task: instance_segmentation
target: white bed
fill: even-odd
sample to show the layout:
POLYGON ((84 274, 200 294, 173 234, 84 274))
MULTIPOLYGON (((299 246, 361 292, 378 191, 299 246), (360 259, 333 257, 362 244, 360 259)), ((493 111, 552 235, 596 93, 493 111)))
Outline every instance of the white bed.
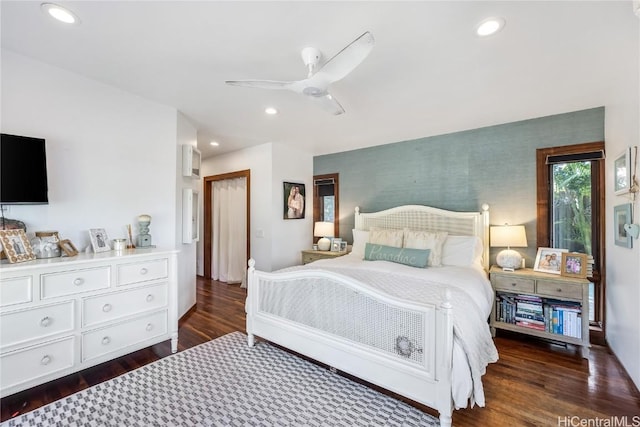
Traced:
POLYGON ((249 262, 246 310, 249 345, 253 345, 256 335, 433 408, 439 411, 441 426, 450 426, 453 409, 476 405, 485 406, 481 379, 487 364, 498 360, 487 322, 493 298, 486 271, 488 266, 488 206, 483 206, 483 212, 452 212, 429 207, 410 205, 373 213, 360 213, 356 207, 353 252, 344 256, 270 273, 255 270, 253 259, 249 262), (404 236, 403 244, 415 244, 415 236, 437 236, 440 242, 431 242, 430 252, 421 253, 429 258, 429 267, 421 268, 383 260, 363 260, 366 241, 386 244, 385 236, 404 236))

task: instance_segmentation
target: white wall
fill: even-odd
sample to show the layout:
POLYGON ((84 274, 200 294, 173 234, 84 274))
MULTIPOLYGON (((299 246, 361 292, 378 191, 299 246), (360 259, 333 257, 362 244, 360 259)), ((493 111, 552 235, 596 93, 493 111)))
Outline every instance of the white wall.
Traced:
MULTIPOLYGON (((306 218, 302 220, 283 220, 283 181, 306 183, 309 192, 313 168, 311 155, 279 144, 268 143, 262 145, 203 160, 203 176, 209 176, 249 169, 251 185, 250 230, 251 257, 256 260, 256 268, 266 271, 270 271, 300 263, 300 248, 310 248, 312 240, 311 234, 312 210, 308 205, 306 218)), ((198 249, 198 274, 203 274, 202 259, 202 237, 198 249)))
POLYGON ((273 144, 273 165, 272 184, 274 191, 272 200, 273 218, 272 234, 273 238, 271 243, 272 251, 272 266, 274 270, 302 263, 300 250, 311 248, 313 243, 313 157, 309 154, 291 147, 280 144, 273 144), (288 182, 305 184, 305 219, 283 219, 285 199, 283 182, 288 182))
POLYGON ((176 110, 150 102, 117 89, 2 49, 2 107, 1 116, 2 132, 28 136, 45 138, 48 170, 49 204, 33 206, 11 206, 6 216, 24 221, 30 234, 39 230, 57 230, 62 238, 69 238, 80 251, 89 245, 88 228, 104 228, 110 238, 126 237, 126 224, 134 224, 138 215, 144 213, 152 216, 150 231, 154 245, 173 248, 175 236, 175 160, 176 110))
MULTIPOLYGON (((631 377, 636 386, 640 388, 640 239, 634 239, 632 250, 614 244, 614 229, 613 214, 614 206, 631 202, 630 196, 616 196, 613 192, 613 162, 618 155, 629 146, 640 146, 640 20, 630 14, 630 18, 635 21, 634 30, 627 39, 621 40, 628 55, 617 58, 619 62, 609 64, 612 69, 616 70, 617 78, 613 80, 606 96, 608 101, 605 105, 605 134, 607 158, 606 162, 606 256, 607 260, 606 315, 606 335, 608 343, 631 377)), ((640 223, 640 193, 633 205, 635 223, 640 223)))
POLYGON ((180 249, 178 260, 179 269, 178 274, 178 315, 183 316, 190 308, 196 304, 196 254, 197 246, 196 242, 183 244, 182 226, 184 219, 182 213, 183 204, 182 199, 183 189, 191 188, 201 196, 202 180, 182 176, 182 145, 197 146, 197 130, 184 115, 178 112, 177 116, 176 161, 176 204, 175 247, 180 249))

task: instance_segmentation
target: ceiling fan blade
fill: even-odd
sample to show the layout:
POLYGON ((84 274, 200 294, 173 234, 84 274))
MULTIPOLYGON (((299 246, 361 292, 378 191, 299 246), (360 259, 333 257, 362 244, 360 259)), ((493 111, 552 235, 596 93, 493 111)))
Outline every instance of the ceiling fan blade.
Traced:
POLYGON ((293 82, 282 81, 260 80, 239 80, 235 81, 225 81, 226 84, 236 86, 248 87, 265 89, 284 90, 292 90, 291 86, 293 82))
POLYGON ((334 82, 343 78, 359 65, 369 54, 374 47, 375 41, 372 34, 367 31, 339 52, 328 61, 318 70, 314 76, 321 74, 321 78, 329 82, 334 82))
POLYGON ((340 115, 346 112, 340 104, 332 95, 327 93, 326 95, 322 96, 309 96, 306 98, 310 99, 326 111, 334 115, 340 115))

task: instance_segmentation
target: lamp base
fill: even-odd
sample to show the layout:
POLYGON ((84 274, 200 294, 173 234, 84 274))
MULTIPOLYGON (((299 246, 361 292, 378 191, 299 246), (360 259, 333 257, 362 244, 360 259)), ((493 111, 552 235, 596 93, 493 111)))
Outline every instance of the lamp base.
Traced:
POLYGON ((504 269, 512 271, 518 269, 522 268, 522 256, 518 252, 514 250, 507 249, 502 251, 497 255, 496 260, 497 264, 504 269))
POLYGON ((323 251, 327 251, 330 249, 331 245, 331 240, 325 237, 322 238, 317 241, 318 249, 323 251))

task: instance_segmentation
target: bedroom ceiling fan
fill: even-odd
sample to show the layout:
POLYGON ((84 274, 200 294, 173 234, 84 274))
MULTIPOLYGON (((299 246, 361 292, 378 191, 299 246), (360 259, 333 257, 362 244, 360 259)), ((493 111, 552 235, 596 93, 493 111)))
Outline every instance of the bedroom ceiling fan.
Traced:
POLYGON ((301 52, 304 63, 308 70, 308 74, 306 79, 294 81, 250 80, 242 80, 226 81, 225 83, 230 85, 277 90, 288 90, 303 95, 317 104, 327 111, 335 115, 342 115, 345 111, 338 101, 328 92, 328 88, 331 83, 341 80, 357 67, 369 54, 373 48, 375 41, 371 33, 367 31, 318 68, 322 55, 318 49, 311 47, 305 47, 301 52))

